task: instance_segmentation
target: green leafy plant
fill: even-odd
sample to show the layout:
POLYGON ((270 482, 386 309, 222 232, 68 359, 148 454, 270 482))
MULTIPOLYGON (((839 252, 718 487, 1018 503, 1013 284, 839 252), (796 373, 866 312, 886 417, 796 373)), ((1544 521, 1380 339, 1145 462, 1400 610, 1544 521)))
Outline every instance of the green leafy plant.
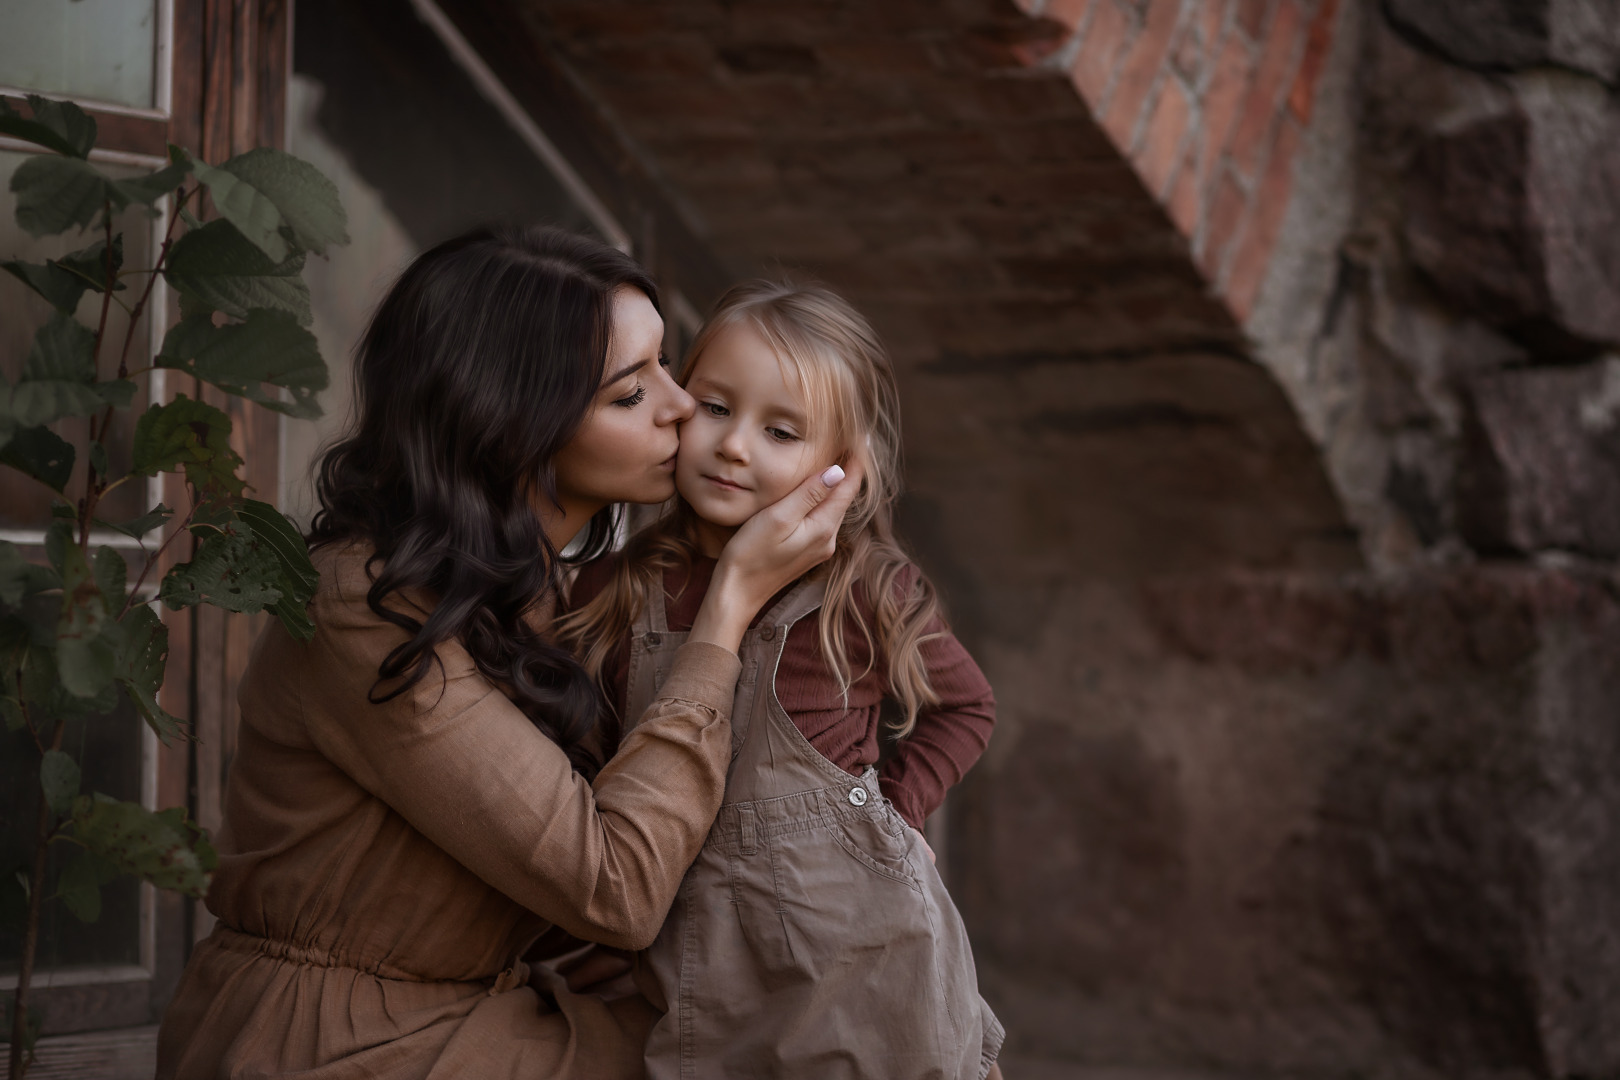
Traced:
POLYGON ((79 251, 39 264, 10 260, 0 265, 52 305, 15 384, 0 377, 0 465, 19 471, 55 493, 41 559, 0 541, 0 712, 9 731, 26 731, 37 760, 37 817, 5 823, 31 856, 25 866, 0 868, 0 916, 15 920, 23 941, 18 985, 12 1004, 10 1075, 15 1080, 27 1066, 38 1027, 27 1006, 44 902, 55 899, 81 921, 99 918, 102 887, 123 874, 196 897, 205 894, 217 859, 204 831, 179 808, 158 811, 83 789, 80 764, 62 745, 68 722, 106 722, 122 696, 165 744, 188 735, 186 725, 158 702, 168 650, 168 630, 154 609, 147 578, 180 536, 192 538, 191 560, 170 565, 155 586, 156 598, 172 610, 209 603, 234 612, 271 611, 299 639, 315 632, 305 609, 318 580, 299 530, 272 506, 248 497, 226 412, 183 394, 148 407, 136 422, 125 453, 109 454, 115 413, 132 407, 138 376, 151 368, 168 368, 292 417, 315 417, 328 372, 311 333, 309 290, 300 276, 307 256, 347 242, 345 216, 334 186, 311 165, 278 150, 254 149, 215 167, 171 146, 169 165, 142 177, 115 179, 90 162, 96 122, 74 105, 29 96, 30 117, 0 98, 0 133, 43 148, 20 165, 11 180, 17 223, 35 237, 85 230, 95 240, 79 251), (99 506, 119 486, 169 472, 183 474, 190 505, 181 513, 161 505, 129 521, 102 521, 99 506), (168 229, 152 267, 127 268, 115 218, 131 208, 153 209, 164 198, 174 199, 168 229), (160 275, 178 294, 179 313, 149 367, 131 368, 132 343, 160 275), (133 583, 124 554, 94 539, 109 531, 137 540, 143 563, 133 583), (72 417, 88 418, 88 438, 74 446, 51 426, 72 417), (115 303, 130 315, 121 342, 108 331, 108 313, 115 303), (99 297, 94 328, 74 315, 89 292, 99 297), (54 882, 46 881, 52 847, 66 855, 54 882), (205 191, 218 216, 205 224, 196 213, 205 191))

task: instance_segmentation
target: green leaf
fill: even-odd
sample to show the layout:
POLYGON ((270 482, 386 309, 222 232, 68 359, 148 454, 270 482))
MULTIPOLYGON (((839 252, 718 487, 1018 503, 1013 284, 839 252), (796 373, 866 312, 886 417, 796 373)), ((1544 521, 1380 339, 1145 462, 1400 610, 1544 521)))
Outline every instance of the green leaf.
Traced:
POLYGON ((282 569, 274 548, 253 535, 249 527, 238 521, 232 532, 210 533, 199 545, 192 561, 171 568, 160 586, 160 599, 172 609, 180 609, 206 602, 233 612, 256 613, 277 603, 284 595, 280 585, 282 569))
POLYGON ((111 863, 121 872, 133 874, 162 888, 174 890, 199 898, 205 895, 218 859, 204 832, 188 819, 181 808, 155 813, 133 802, 118 801, 104 795, 80 796, 74 805, 73 836, 88 849, 111 863))
POLYGON ((300 325, 310 325, 311 317, 308 288, 300 277, 305 257, 300 253, 278 263, 267 256, 227 220, 215 220, 181 238, 173 247, 164 273, 168 282, 183 294, 237 318, 246 318, 254 308, 268 308, 291 313, 300 325))
POLYGON ((281 263, 290 253, 289 243, 282 235, 283 217, 273 201, 263 192, 225 168, 216 168, 198 160, 192 166, 198 180, 208 187, 215 207, 223 217, 235 225, 240 232, 274 262, 281 263))
POLYGON ((94 520, 96 524, 111 530, 138 540, 154 529, 159 527, 173 516, 173 510, 161 504, 151 511, 127 522, 121 523, 108 522, 98 518, 94 520))
POLYGON ((72 914, 85 924, 95 923, 99 918, 101 907, 100 885, 94 855, 88 851, 82 851, 63 868, 58 878, 57 893, 72 914))
MULTIPOLYGON (((59 310, 70 314, 75 310, 85 290, 103 291, 107 277, 106 242, 102 239, 90 247, 44 264, 33 264, 12 260, 0 264, 6 270, 33 289, 59 310)), ((115 275, 123 265, 123 236, 119 234, 114 237, 112 270, 115 275)), ((119 280, 114 286, 114 291, 122 291, 127 287, 119 280)))
POLYGON ((71 811, 73 802, 79 793, 81 778, 79 766, 71 756, 59 750, 54 749, 45 751, 40 768, 40 779, 44 796, 52 812, 60 816, 67 816, 71 811))
POLYGON ((126 407, 136 391, 134 383, 124 379, 95 383, 94 360, 94 335, 65 312, 57 311, 37 332, 19 384, 12 388, 0 380, 0 445, 4 445, 19 429, 41 426, 66 416, 91 415, 109 406, 126 407))
POLYGON ((220 410, 203 402, 178 395, 170 402, 153 406, 138 420, 134 437, 132 472, 148 476, 183 467, 188 481, 202 492, 224 491, 238 496, 245 484, 234 472, 244 462, 229 445, 231 426, 230 418, 220 410))
POLYGON ((21 375, 21 381, 61 380, 88 383, 95 379, 94 360, 95 334, 68 314, 57 310, 35 334, 34 341, 21 375))
POLYGON ((68 549, 74 545, 73 539, 77 518, 76 513, 69 515, 54 515, 52 523, 47 527, 44 546, 50 565, 59 573, 63 571, 68 549))
POLYGON ((258 540, 273 550, 281 570, 277 585, 283 595, 271 608, 291 635, 306 642, 314 637, 315 626, 306 609, 319 584, 319 575, 309 557, 307 545, 291 519, 267 503, 247 499, 237 509, 238 517, 250 526, 258 540))
POLYGON ((93 698, 102 695, 113 681, 115 656, 114 643, 106 632, 112 623, 106 598, 99 587, 88 560, 77 546, 69 544, 62 554, 63 600, 57 628, 56 662, 62 687, 69 695, 80 698, 93 698))
POLYGON ((97 547, 92 563, 92 573, 96 583, 111 610, 121 608, 126 594, 128 565, 123 556, 114 548, 104 545, 97 547))
POLYGON ((176 324, 166 336, 157 365, 181 369, 226 391, 253 400, 273 410, 302 418, 313 418, 322 414, 315 395, 328 385, 328 374, 315 337, 285 311, 252 310, 244 322, 215 327, 209 315, 192 316, 176 324), (294 398, 290 403, 260 384, 289 389, 294 398))
POLYGON ((286 245, 278 230, 284 225, 298 247, 323 255, 330 245, 347 244, 346 217, 335 185, 312 165, 288 153, 271 148, 257 148, 235 157, 212 171, 214 178, 205 177, 199 164, 197 175, 212 187, 216 206, 272 258, 278 261, 285 257, 286 245), (227 199, 242 206, 250 226, 232 215, 219 203, 222 186, 229 192, 227 199), (259 242, 266 227, 274 238, 268 244, 259 242), (232 178, 232 185, 220 179, 220 174, 232 178))
POLYGON ((168 631, 158 615, 149 606, 142 604, 131 608, 119 625, 120 641, 116 661, 116 677, 148 724, 166 746, 184 734, 183 723, 160 707, 157 696, 163 684, 168 650, 168 631))
POLYGON ((10 542, 0 541, 0 603, 16 608, 24 598, 44 591, 61 587, 61 578, 54 569, 27 561, 16 546, 10 542))
POLYGON ((38 155, 25 160, 13 174, 10 186, 17 199, 15 217, 18 225, 33 236, 44 236, 90 226, 110 203, 114 213, 128 205, 129 199, 113 181, 88 162, 74 157, 38 155))
POLYGON ((47 427, 40 426, 18 431, 0 452, 0 464, 8 465, 40 481, 59 493, 63 491, 70 478, 75 460, 75 452, 72 444, 59 437, 47 427))
POLYGON ((0 99, 0 134, 24 140, 75 158, 86 158, 94 145, 97 133, 97 121, 71 102, 49 100, 37 95, 28 95, 27 100, 34 113, 33 118, 23 118, 5 99, 0 99))
MULTIPOLYGON (((81 697, 70 693, 65 685, 57 663, 57 653, 49 647, 49 642, 36 642, 30 643, 22 673, 22 697, 34 715, 58 718, 103 716, 117 707, 119 697, 117 684, 110 679, 102 690, 92 697, 81 697)), ((54 623, 55 609, 53 604, 50 612, 54 623)))
POLYGON ((189 162, 179 161, 145 176, 113 181, 115 186, 128 202, 146 206, 151 205, 180 187, 191 170, 189 162))

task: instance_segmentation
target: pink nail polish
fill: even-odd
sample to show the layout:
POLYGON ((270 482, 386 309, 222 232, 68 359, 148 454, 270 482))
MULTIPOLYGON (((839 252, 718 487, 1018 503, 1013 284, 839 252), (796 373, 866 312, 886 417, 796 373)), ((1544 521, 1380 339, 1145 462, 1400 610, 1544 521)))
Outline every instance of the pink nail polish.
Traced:
POLYGON ((845 473, 841 467, 835 464, 831 466, 821 474, 821 481, 829 488, 835 486, 844 479, 845 473))

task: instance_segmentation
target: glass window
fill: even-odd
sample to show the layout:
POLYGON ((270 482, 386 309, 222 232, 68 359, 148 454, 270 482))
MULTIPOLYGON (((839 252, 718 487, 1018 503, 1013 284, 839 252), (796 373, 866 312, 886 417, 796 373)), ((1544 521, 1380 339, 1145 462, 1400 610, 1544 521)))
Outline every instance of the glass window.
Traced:
POLYGON ((0 85, 143 109, 163 107, 158 98, 158 63, 162 12, 159 0, 13 0, 5 5, 4 32, 0 34, 0 85))
MULTIPOLYGON (((0 272, 0 375, 15 383, 38 330, 49 319, 50 305, 9 273, 0 272)), ((49 521, 49 505, 55 493, 9 469, 0 471, 0 530, 45 526, 49 521)), ((39 263, 89 246, 101 238, 88 232, 34 239, 16 225, 9 197, 0 220, 0 251, 4 258, 39 263)), ((142 209, 132 207, 115 222, 115 231, 124 234, 125 268, 149 267, 151 261, 153 221, 142 209)), ((130 482, 110 492, 100 515, 104 520, 127 520, 147 510, 147 484, 130 482)), ((123 308, 115 303, 110 310, 101 366, 103 377, 111 377, 129 323, 123 308)), ((127 452, 138 409, 115 414, 113 431, 107 442, 116 455, 127 452)), ((130 345, 130 369, 146 367, 151 352, 145 315, 130 345)), ((87 422, 79 417, 58 422, 52 428, 82 451, 87 435, 87 422)), ((29 154, 0 150, 0 190, 9 191, 10 177, 29 154)), ((95 327, 102 294, 87 290, 76 313, 83 325, 95 327)), ((143 275, 126 278, 128 288, 114 295, 132 307, 147 279, 143 275)), ((97 166, 113 176, 136 175, 146 171, 97 161, 97 166)), ((146 379, 137 378, 138 394, 146 391, 146 379)), ((112 466, 127 468, 127 461, 112 460, 112 466)), ((83 472, 77 472, 73 483, 81 481, 83 472)))

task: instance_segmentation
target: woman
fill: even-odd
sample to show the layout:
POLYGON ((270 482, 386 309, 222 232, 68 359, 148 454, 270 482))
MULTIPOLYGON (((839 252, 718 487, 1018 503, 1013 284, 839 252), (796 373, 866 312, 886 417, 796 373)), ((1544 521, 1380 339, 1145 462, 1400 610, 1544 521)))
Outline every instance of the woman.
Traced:
POLYGON ((592 753, 599 694, 575 662, 543 636, 560 576, 559 551, 582 535, 582 559, 607 545, 612 504, 669 498, 678 425, 695 406, 664 369, 655 289, 642 270, 617 250, 554 230, 479 231, 430 250, 406 270, 377 311, 357 356, 357 427, 323 459, 312 541, 322 582, 310 609, 318 631, 306 645, 273 625, 261 637, 240 689, 241 728, 218 842, 222 859, 207 901, 220 923, 193 955, 159 1033, 159 1077, 606 1077, 638 1075, 651 1009, 637 996, 606 1003, 544 978, 537 994, 519 957, 548 924, 587 940, 633 949, 651 942, 719 807, 730 746, 729 711, 739 671, 736 650, 751 618, 775 592, 831 553, 835 530, 858 484, 833 467, 753 519, 726 548, 692 634, 638 728, 604 768, 592 753))

